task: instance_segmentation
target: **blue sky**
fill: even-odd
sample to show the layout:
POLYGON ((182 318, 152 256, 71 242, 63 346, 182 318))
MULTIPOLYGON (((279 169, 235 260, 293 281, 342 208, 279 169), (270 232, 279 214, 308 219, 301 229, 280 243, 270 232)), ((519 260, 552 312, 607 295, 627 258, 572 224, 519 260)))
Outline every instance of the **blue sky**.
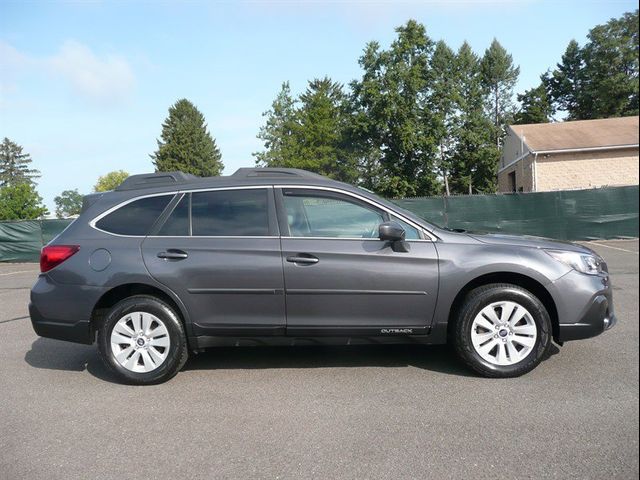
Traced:
POLYGON ((153 171, 149 154, 153 151, 169 106, 179 98, 188 98, 202 111, 221 150, 227 174, 255 162, 251 154, 262 147, 256 135, 263 122, 262 113, 268 109, 282 82, 288 79, 295 94, 305 89, 307 79, 328 75, 344 84, 361 75, 357 61, 367 41, 376 40, 386 47, 395 37, 394 28, 413 18, 424 24, 433 40, 443 39, 455 49, 466 39, 480 55, 495 37, 507 48, 521 68, 518 92, 535 85, 540 74, 557 63, 571 38, 583 43, 590 28, 638 7, 636 1, 618 0, 587 1, 543 0, 322 1, 172 2, 79 1, 53 2, 0 0, 0 137, 8 137, 25 148, 42 174, 38 189, 52 212, 54 197, 64 190, 76 188, 88 194, 99 175, 120 168, 133 174, 153 171))

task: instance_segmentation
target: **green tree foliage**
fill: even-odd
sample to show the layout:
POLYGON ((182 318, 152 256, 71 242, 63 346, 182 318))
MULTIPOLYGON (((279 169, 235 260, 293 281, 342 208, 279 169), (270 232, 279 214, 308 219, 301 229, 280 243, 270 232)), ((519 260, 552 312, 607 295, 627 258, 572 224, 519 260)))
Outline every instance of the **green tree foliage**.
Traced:
POLYGON ((169 114, 162 126, 161 140, 157 140, 158 150, 151 155, 157 172, 180 171, 200 176, 215 176, 220 175, 223 169, 222 157, 215 141, 209 133, 202 113, 189 100, 181 99, 169 108, 169 114))
POLYGON ((585 66, 586 88, 586 95, 592 103, 592 118, 603 118, 615 116, 638 115, 639 109, 639 87, 638 80, 640 73, 638 52, 639 48, 638 17, 638 9, 633 13, 627 13, 618 19, 613 19, 603 25, 598 25, 589 32, 588 41, 582 52, 585 66))
POLYGON ((432 76, 432 81, 429 107, 433 116, 433 134, 438 144, 438 172, 442 177, 446 195, 451 193, 449 182, 449 174, 452 168, 452 157, 455 151, 457 130, 456 128, 458 109, 461 99, 461 93, 460 84, 462 79, 458 74, 456 67, 456 54, 442 41, 438 41, 431 60, 432 76))
POLYGON ((42 203, 42 199, 38 194, 32 184, 22 181, 22 182, 6 184, 0 188, 0 220, 31 220, 41 218, 48 214, 48 210, 42 203))
POLYGON ((563 111, 567 112, 567 119, 570 120, 589 118, 592 108, 584 93, 584 67, 582 53, 578 44, 575 40, 571 40, 562 56, 561 63, 557 64, 557 68, 550 74, 543 75, 543 81, 550 92, 551 99, 557 109, 563 111))
POLYGON ((453 193, 472 193, 476 192, 487 193, 496 191, 496 178, 499 155, 499 150, 494 141, 492 119, 485 114, 486 91, 483 85, 483 79, 480 60, 465 41, 457 53, 455 64, 455 74, 458 92, 457 115, 454 128, 455 142, 455 148, 452 153, 450 177, 451 177, 450 187, 453 193))
POLYGON ((296 112, 296 102, 292 97, 289 82, 284 82, 270 109, 262 114, 266 119, 265 125, 261 127, 257 137, 264 142, 265 151, 252 154, 256 157, 256 165, 270 167, 282 167, 296 165, 298 152, 294 136, 297 129, 296 112))
POLYGON ((495 38, 490 46, 486 51, 481 61, 482 83, 489 93, 487 107, 491 113, 494 129, 494 139, 497 147, 500 147, 501 140, 505 132, 505 126, 510 121, 513 108, 512 102, 515 85, 518 79, 520 70, 518 66, 514 66, 512 57, 495 38))
POLYGON ((77 189, 72 190, 65 190, 60 195, 55 197, 54 200, 56 207, 55 213, 58 218, 67 218, 78 215, 80 214, 82 207, 82 202, 83 196, 79 193, 77 189))
POLYGON ((357 128, 359 139, 369 149, 365 154, 366 162, 375 169, 372 185, 377 192, 390 197, 434 194, 440 191, 434 162, 437 158, 438 142, 432 133, 433 117, 428 105, 429 84, 432 78, 430 63, 435 44, 427 35, 425 27, 411 19, 407 24, 396 29, 397 37, 388 50, 382 50, 377 42, 372 42, 367 45, 359 63, 364 71, 361 81, 351 83, 355 104, 357 128))
POLYGON ((113 171, 99 177, 94 187, 94 192, 101 192, 113 190, 123 182, 129 175, 126 171, 120 170, 116 170, 118 171, 113 171))
POLYGON ((347 146, 345 138, 348 121, 348 102, 341 85, 326 77, 310 81, 306 91, 295 100, 291 96, 289 84, 284 83, 270 110, 265 112, 266 122, 257 136, 264 142, 265 150, 255 154, 258 166, 300 168, 345 181, 354 181, 357 177, 354 158, 347 146))
POLYGON ((0 187, 22 183, 34 184, 34 179, 39 178, 41 173, 38 170, 30 168, 32 160, 28 153, 24 153, 22 147, 9 139, 5 137, 0 145, 0 187))
POLYGON ((556 108, 567 113, 567 119, 573 120, 603 118, 632 115, 639 115, 639 82, 640 72, 638 54, 639 46, 638 9, 590 30, 587 43, 581 48, 574 39, 570 42, 560 62, 550 74, 546 76, 546 84, 556 108))
POLYGON ((553 116, 553 107, 550 100, 544 82, 536 87, 528 90, 522 94, 518 94, 517 98, 521 105, 520 110, 514 115, 514 124, 524 124, 547 123, 551 121, 553 116))
POLYGON ((510 55, 495 40, 481 61, 466 42, 456 54, 442 41, 435 43, 429 38, 423 25, 412 20, 396 29, 396 38, 386 50, 375 41, 367 44, 359 60, 363 77, 350 83, 350 92, 345 93, 341 86, 326 78, 309 82, 306 92, 294 99, 288 83, 284 83, 270 110, 265 113, 266 121, 257 136, 264 142, 264 151, 255 154, 258 165, 304 168, 339 179, 353 182, 388 197, 431 195, 443 193, 495 192, 501 133, 511 114, 513 89, 519 72, 510 55))

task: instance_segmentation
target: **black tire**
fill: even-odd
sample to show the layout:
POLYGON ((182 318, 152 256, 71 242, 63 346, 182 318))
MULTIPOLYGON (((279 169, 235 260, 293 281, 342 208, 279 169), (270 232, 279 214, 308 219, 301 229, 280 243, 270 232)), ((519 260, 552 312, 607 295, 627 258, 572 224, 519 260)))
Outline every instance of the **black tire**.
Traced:
POLYGON ((188 357, 188 348, 183 325, 177 313, 167 304, 156 297, 145 295, 136 295, 122 300, 109 310, 98 330, 98 348, 99 356, 106 366, 122 383, 138 385, 149 385, 163 383, 176 375, 184 365, 188 357), (116 359, 111 349, 110 340, 113 328, 120 319, 128 313, 137 311, 146 312, 155 316, 163 322, 167 329, 170 342, 169 351, 163 362, 154 370, 143 373, 134 372, 121 365, 116 359))
POLYGON ((455 326, 453 339, 457 355, 466 365, 484 377, 495 378, 504 378, 520 376, 534 369, 546 356, 551 344, 552 334, 552 325, 550 317, 545 307, 537 297, 527 290, 513 284, 490 284, 472 290, 466 297, 454 320, 455 326), (471 339, 471 331, 474 319, 483 308, 492 303, 502 301, 514 301, 527 309, 536 325, 538 334, 537 339, 530 353, 519 362, 512 365, 503 366, 486 361, 476 351, 471 339))

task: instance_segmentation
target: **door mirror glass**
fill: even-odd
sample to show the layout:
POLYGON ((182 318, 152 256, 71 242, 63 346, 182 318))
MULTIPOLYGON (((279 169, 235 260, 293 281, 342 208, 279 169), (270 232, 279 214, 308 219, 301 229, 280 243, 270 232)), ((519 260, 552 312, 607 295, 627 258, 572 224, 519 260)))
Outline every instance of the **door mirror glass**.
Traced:
POLYGON ((389 221, 391 222, 386 222, 379 225, 379 238, 384 241, 397 242, 404 241, 405 237, 405 231, 403 227, 398 223, 394 221, 389 221))

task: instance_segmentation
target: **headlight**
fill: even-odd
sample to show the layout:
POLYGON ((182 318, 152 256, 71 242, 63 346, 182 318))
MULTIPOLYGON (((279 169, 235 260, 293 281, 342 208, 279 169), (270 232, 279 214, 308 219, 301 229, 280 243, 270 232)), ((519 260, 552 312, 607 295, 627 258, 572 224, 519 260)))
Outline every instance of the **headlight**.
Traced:
POLYGON ((602 259, 599 257, 594 255, 568 251, 550 250, 544 250, 555 259, 580 272, 591 275, 597 275, 603 273, 602 266, 602 259))

